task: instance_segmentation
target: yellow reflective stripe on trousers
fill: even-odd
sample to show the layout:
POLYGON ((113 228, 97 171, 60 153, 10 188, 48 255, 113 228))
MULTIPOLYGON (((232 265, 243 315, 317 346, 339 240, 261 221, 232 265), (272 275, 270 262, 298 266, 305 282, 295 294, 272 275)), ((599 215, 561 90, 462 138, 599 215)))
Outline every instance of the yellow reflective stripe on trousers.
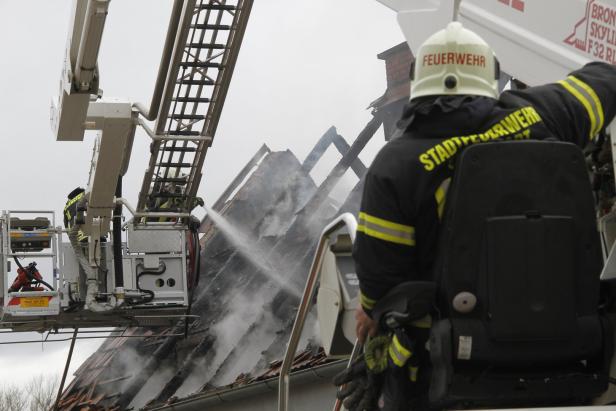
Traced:
POLYGON ((412 355, 411 351, 406 348, 401 344, 396 335, 394 335, 391 343, 388 350, 389 356, 398 367, 403 367, 406 362, 410 357, 412 355))
POLYGON ((602 128, 604 123, 604 115, 601 103, 598 97, 592 88, 582 81, 573 76, 570 76, 565 79, 558 82, 581 103, 586 110, 590 120, 590 133, 589 137, 591 141, 602 128))
POLYGON ((426 329, 431 328, 432 324, 432 319, 430 314, 428 314, 420 319, 412 321, 410 325, 416 328, 421 328, 426 329))
POLYGON ((368 310, 371 310, 374 306, 376 304, 376 300, 370 298, 365 295, 360 291, 360 303, 362 307, 368 310))
POLYGON ((396 223, 372 216, 363 212, 359 212, 359 223, 357 229, 357 231, 378 239, 404 245, 413 246, 415 245, 415 231, 414 227, 396 223))
POLYGON ((409 369, 409 377, 412 382, 416 382, 417 380, 419 368, 414 366, 410 366, 409 369))
POLYGON ((78 231, 77 240, 81 242, 82 241, 88 238, 88 236, 81 230, 78 231))

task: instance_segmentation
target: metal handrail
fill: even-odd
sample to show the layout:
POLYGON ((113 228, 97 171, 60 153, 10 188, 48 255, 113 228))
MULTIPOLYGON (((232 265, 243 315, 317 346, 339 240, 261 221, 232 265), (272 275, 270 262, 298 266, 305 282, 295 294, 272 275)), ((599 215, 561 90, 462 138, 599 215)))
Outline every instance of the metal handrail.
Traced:
POLYGON ((279 382, 278 411, 288 411, 289 385, 289 375, 292 363, 295 356, 308 312, 315 293, 318 282, 318 278, 323 262, 324 252, 330 241, 329 236, 336 231, 345 226, 349 228, 349 234, 353 243, 355 239, 357 224, 355 217, 350 213, 344 213, 338 217, 328 225, 323 230, 316 250, 303 294, 296 316, 280 371, 279 382))

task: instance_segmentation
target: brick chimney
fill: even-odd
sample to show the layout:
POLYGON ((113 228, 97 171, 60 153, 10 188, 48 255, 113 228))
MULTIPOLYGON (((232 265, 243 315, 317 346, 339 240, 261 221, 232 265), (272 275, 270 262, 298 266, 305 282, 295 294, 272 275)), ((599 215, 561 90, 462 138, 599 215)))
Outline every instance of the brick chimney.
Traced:
POLYGON ((404 106, 410 97, 410 68, 414 57, 407 43, 403 42, 377 55, 378 58, 385 61, 387 84, 387 89, 385 94, 371 104, 377 114, 382 116, 385 133, 385 139, 389 140, 396 128, 396 124, 400 117, 404 106))

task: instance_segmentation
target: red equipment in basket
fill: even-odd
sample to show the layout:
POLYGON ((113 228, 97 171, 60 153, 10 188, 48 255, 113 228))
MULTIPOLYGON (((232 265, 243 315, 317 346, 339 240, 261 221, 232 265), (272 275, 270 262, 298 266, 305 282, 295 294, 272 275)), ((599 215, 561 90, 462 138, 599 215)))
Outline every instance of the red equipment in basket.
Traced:
POLYGON ((19 266, 17 272, 17 276, 8 291, 10 292, 25 291, 42 291, 45 289, 42 287, 33 287, 31 286, 33 282, 39 283, 43 281, 43 277, 36 268, 36 262, 32 262, 26 267, 19 266))

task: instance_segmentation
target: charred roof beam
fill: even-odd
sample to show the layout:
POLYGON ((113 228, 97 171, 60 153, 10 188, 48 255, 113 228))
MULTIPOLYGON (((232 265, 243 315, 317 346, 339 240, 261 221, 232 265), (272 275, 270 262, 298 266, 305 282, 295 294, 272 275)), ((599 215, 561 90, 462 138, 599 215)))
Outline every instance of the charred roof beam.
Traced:
MULTIPOLYGON (((333 144, 340 154, 344 156, 350 149, 350 146, 346 140, 342 136, 338 134, 336 128, 333 126, 327 130, 315 145, 304 161, 302 167, 306 173, 310 172, 322 157, 327 149, 333 144)), ((359 179, 366 173, 366 167, 360 159, 356 157, 351 164, 352 169, 359 179)))

